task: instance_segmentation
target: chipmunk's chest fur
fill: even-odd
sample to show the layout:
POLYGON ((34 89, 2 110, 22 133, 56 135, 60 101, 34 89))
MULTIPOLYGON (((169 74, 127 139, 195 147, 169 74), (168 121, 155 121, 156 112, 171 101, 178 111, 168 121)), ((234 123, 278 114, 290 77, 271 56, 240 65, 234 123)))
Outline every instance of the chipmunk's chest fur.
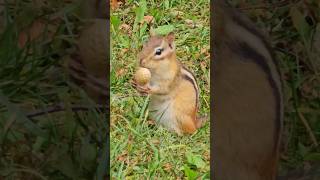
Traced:
MULTIPOLYGON (((150 117, 158 123, 162 125, 172 132, 177 131, 178 127, 178 124, 176 120, 174 106, 174 99, 175 99, 178 92, 176 91, 172 91, 169 93, 160 95, 152 94, 150 97, 150 102, 149 107, 150 117)), ((164 79, 162 79, 162 82, 164 82, 164 79)))
POLYGON ((151 95, 151 97, 149 107, 150 117, 158 123, 162 125, 171 131, 176 131, 178 126, 176 119, 174 110, 173 105, 174 94, 170 93, 172 94, 164 95, 151 95))
POLYGON ((193 111, 193 112, 197 112, 198 96, 198 87, 195 80, 194 76, 188 71, 181 66, 181 72, 178 76, 173 86, 169 82, 165 83, 163 78, 161 82, 168 86, 172 86, 170 92, 165 94, 158 95, 153 93, 150 98, 149 110, 151 118, 171 131, 177 132, 178 134, 182 132, 179 121, 183 116, 188 114, 193 111))

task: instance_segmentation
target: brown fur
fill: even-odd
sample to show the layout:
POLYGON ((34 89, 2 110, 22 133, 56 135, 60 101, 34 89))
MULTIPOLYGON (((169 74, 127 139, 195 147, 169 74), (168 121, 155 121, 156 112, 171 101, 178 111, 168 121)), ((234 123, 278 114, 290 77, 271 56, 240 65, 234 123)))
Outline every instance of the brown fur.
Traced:
POLYGON ((214 107, 212 112, 213 116, 213 146, 212 155, 214 159, 213 169, 214 169, 213 175, 214 179, 220 180, 274 180, 276 176, 280 137, 282 113, 282 100, 280 95, 281 91, 280 77, 274 64, 271 53, 263 37, 250 21, 249 21, 241 15, 226 7, 220 0, 214 4, 217 19, 215 19, 216 25, 214 31, 214 46, 213 48, 215 52, 212 78, 214 95, 213 100, 214 107), (250 49, 243 48, 248 46, 250 49), (246 25, 249 27, 242 27, 246 25))

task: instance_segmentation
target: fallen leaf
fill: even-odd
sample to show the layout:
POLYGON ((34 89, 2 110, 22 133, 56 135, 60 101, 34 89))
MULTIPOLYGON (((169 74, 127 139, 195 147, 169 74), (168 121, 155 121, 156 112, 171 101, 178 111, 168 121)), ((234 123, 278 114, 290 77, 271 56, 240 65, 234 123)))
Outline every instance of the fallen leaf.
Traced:
POLYGON ((118 8, 119 6, 118 1, 116 0, 112 0, 111 3, 111 8, 114 10, 118 8))
POLYGON ((23 32, 19 34, 18 41, 18 46, 19 48, 23 48, 28 40, 28 35, 24 32, 23 32))
POLYGON ((43 22, 40 20, 35 20, 29 28, 27 28, 20 33, 19 36, 19 47, 22 48, 23 48, 28 40, 29 39, 31 41, 35 40, 37 38, 43 33, 45 26, 44 22, 43 22))
POLYGON ((202 48, 200 52, 202 53, 200 54, 204 54, 206 56, 210 55, 209 51, 210 50, 206 48, 202 48))
POLYGON ((153 139, 152 141, 151 139, 151 143, 157 145, 161 144, 159 143, 161 142, 157 139, 153 139))
POLYGON ((120 29, 128 33, 128 34, 132 34, 132 29, 130 25, 123 23, 125 24, 121 24, 120 27, 120 29))
POLYGON ((193 20, 187 19, 186 18, 185 22, 188 27, 193 28, 195 27, 195 24, 193 20))
POLYGON ((155 122, 152 120, 148 120, 147 123, 149 125, 155 125, 155 122))
POLYGON ((122 49, 121 50, 122 55, 123 54, 129 51, 129 49, 128 48, 124 48, 122 49))
POLYGON ((46 24, 46 22, 44 20, 40 19, 36 20, 31 24, 31 25, 20 32, 19 35, 18 44, 19 48, 23 48, 26 44, 29 38, 29 41, 33 41, 37 39, 44 33, 46 28, 47 28, 47 39, 45 40, 51 40, 57 30, 59 23, 59 21, 57 21, 53 24, 46 24))
POLYGON ((153 21, 154 17, 152 16, 144 16, 143 18, 143 22, 147 22, 145 23, 149 24, 153 21))
POLYGON ((146 159, 147 162, 150 162, 152 159, 152 155, 148 155, 146 159))
POLYGON ((116 76, 119 77, 124 75, 126 71, 123 69, 121 69, 116 72, 116 76))
POLYGON ((127 152, 123 152, 122 154, 117 157, 117 160, 120 161, 126 161, 128 153, 127 152))
POLYGON ((201 55, 200 53, 197 53, 193 56, 195 56, 195 59, 199 59, 201 55))
POLYGON ((169 163, 167 163, 163 165, 163 169, 166 171, 170 171, 172 169, 172 165, 169 163))
POLYGON ((179 19, 181 19, 181 18, 184 14, 182 11, 174 10, 170 12, 170 15, 179 19))
POLYGON ((207 152, 204 152, 203 156, 206 161, 210 161, 210 152, 206 151, 207 152))

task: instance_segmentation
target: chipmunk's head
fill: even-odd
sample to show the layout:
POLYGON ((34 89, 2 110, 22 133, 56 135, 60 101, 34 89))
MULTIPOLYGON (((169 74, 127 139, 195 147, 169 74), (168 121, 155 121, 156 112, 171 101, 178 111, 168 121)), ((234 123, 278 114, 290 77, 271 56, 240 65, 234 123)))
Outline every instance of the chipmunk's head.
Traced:
POLYGON ((156 69, 160 67, 164 68, 169 65, 173 58, 172 58, 175 54, 174 33, 173 34, 172 32, 165 36, 151 36, 147 43, 144 44, 141 52, 139 53, 138 58, 140 66, 147 68, 151 70, 156 69))

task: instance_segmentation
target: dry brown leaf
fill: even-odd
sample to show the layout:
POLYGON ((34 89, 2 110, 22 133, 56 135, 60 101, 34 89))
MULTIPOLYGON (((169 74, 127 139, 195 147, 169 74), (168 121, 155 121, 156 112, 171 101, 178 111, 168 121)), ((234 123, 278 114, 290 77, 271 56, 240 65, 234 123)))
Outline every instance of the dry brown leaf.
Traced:
POLYGON ((129 35, 132 34, 132 29, 130 25, 123 23, 125 24, 121 24, 120 27, 120 29, 128 33, 129 35))
POLYGON ((170 15, 177 18, 177 19, 181 19, 184 14, 184 12, 176 10, 172 10, 170 13, 170 15))
POLYGON ((153 23, 152 22, 154 18, 155 17, 151 16, 147 15, 149 16, 144 16, 143 21, 143 22, 147 22, 147 24, 153 23))
POLYGON ((116 76, 119 77, 124 75, 126 71, 123 69, 121 69, 116 72, 116 76))
POLYGON ((121 50, 122 55, 123 54, 129 51, 129 49, 128 48, 124 48, 122 49, 121 50))
POLYGON ((208 65, 205 61, 201 61, 200 64, 200 65, 202 69, 206 69, 208 66, 208 65))
POLYGON ((28 40, 33 41, 39 38, 45 31, 46 26, 47 26, 48 29, 47 40, 51 40, 56 31, 58 27, 58 23, 46 25, 46 24, 46 22, 40 19, 36 20, 31 24, 31 25, 20 32, 19 35, 18 44, 19 48, 23 48, 26 44, 28 40))
POLYGON ((210 49, 204 48, 201 49, 201 54, 204 54, 206 56, 210 55, 209 50, 210 49))
POLYGON ((195 59, 199 59, 201 55, 200 53, 196 53, 195 55, 195 59))
POLYGON ((19 48, 23 48, 25 45, 28 39, 28 37, 26 33, 24 32, 23 32, 19 34, 18 41, 18 46, 19 48))
POLYGON ((152 159, 152 155, 147 155, 146 160, 148 162, 150 162, 152 159))
POLYGON ((156 139, 151 140, 151 143, 157 145, 161 144, 160 143, 160 140, 156 139))
POLYGON ((123 152, 122 154, 117 157, 117 160, 120 161, 126 161, 128 153, 127 152, 123 152))
POLYGON ((21 32, 20 31, 19 38, 19 44, 18 44, 20 48, 23 48, 25 45, 29 37, 30 41, 32 41, 39 37, 43 32, 45 27, 45 24, 40 20, 35 20, 30 27, 26 29, 21 32))
POLYGON ((186 18, 185 23, 186 23, 188 27, 193 28, 195 27, 195 24, 193 20, 187 19, 186 18))
POLYGON ((173 166, 169 163, 167 163, 163 165, 163 169, 166 171, 170 171, 171 170, 173 166))
POLYGON ((155 122, 152 120, 148 120, 147 123, 149 125, 155 125, 155 122))
POLYGON ((206 161, 209 161, 210 159, 210 152, 206 152, 208 151, 204 152, 203 156, 206 161))
POLYGON ((118 1, 116 0, 112 0, 111 3, 111 8, 114 10, 118 8, 119 6, 118 1))

